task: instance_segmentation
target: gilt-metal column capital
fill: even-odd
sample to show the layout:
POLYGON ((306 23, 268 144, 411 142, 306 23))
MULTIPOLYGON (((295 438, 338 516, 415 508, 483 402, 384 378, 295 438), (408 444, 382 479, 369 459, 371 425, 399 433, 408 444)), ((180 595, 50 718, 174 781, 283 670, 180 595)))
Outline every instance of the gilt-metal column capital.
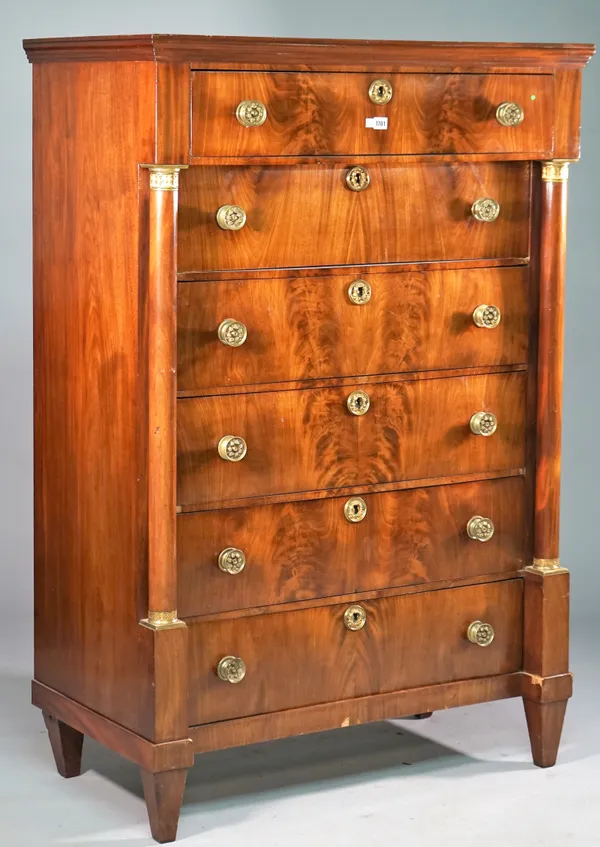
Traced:
POLYGON ((189 165, 164 165, 144 164, 140 166, 150 171, 150 189, 157 191, 176 191, 179 187, 179 174, 180 170, 187 169, 189 165))
POLYGON ((569 172, 569 164, 570 164, 577 160, 557 160, 559 159, 542 162, 542 180, 548 182, 565 182, 568 180, 569 172))

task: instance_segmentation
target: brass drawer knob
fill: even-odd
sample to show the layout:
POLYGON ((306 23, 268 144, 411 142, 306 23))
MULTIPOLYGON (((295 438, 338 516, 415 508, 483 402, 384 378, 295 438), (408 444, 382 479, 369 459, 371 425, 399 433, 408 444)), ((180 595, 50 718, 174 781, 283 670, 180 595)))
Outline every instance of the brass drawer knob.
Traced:
POLYGON ((242 658, 231 656, 224 656, 219 662, 217 668, 217 675, 222 680, 234 684, 241 682, 244 678, 246 673, 246 666, 242 658))
POLYGON ((392 84, 387 79, 376 79, 369 85, 368 95, 371 101, 372 102, 377 105, 385 105, 391 101, 393 94, 392 84))
POLYGON ((473 311, 473 322, 477 327, 490 329, 495 328, 498 326, 501 320, 501 313, 499 308, 493 305, 481 304, 473 311))
POLYGON ((223 205, 218 210, 216 216, 217 223, 221 229, 233 231, 239 230, 246 224, 246 212, 240 206, 234 205, 223 205))
POLYGON ((512 102, 503 102, 496 108, 496 118, 499 124, 506 127, 511 127, 516 126, 522 123, 524 119, 524 110, 519 104, 512 102))
POLYGON ((364 391, 360 390, 355 390, 347 397, 347 408, 353 415, 360 416, 364 415, 369 410, 370 404, 370 399, 368 394, 364 391))
POLYGON ((343 618, 345 626, 352 631, 357 631, 362 629, 365 625, 367 617, 366 609, 360 605, 352 605, 345 610, 343 618))
POLYGON ((227 547, 220 552, 218 559, 218 567, 224 572, 233 575, 239 574, 244 568, 246 564, 246 558, 244 552, 240 549, 233 547, 227 547))
POLYGON ((351 302, 358 305, 362 305, 366 303, 371 299, 372 293, 372 289, 369 283, 361 279, 357 279, 348 287, 348 295, 351 302))
POLYGON ((473 434, 484 436, 490 436, 497 430, 497 419, 494 414, 487 412, 477 412, 470 418, 470 428, 473 434))
POLYGON ((229 318, 222 321, 218 328, 218 338, 224 345, 232 347, 238 347, 244 344, 247 338, 247 328, 243 323, 229 318))
POLYGON ((365 190, 370 185, 370 176, 368 170, 362 166, 355 166, 348 171, 346 177, 346 183, 351 190, 358 192, 365 190))
POLYGON ((467 632, 467 637, 470 642, 479 646, 484 647, 490 646, 494 639, 495 633, 493 626, 491 624, 480 621, 474 621, 469 626, 467 632))
POLYGON ((247 452, 247 445, 244 439, 237 436, 228 435, 222 437, 218 444, 218 452, 220 457, 226 461, 235 462, 241 461, 245 456, 247 452))
POLYGON ((471 208, 471 213, 476 220, 482 222, 493 222, 498 218, 500 211, 500 204, 495 200, 491 198, 480 198, 474 202, 471 208))
POLYGON ((467 524, 467 533, 470 538, 482 542, 487 542, 493 537, 495 529, 494 525, 491 519, 477 515, 471 518, 467 524))
POLYGON ((354 497, 347 500, 344 506, 344 515, 349 522, 356 523, 361 522, 367 516, 367 505, 363 498, 358 497, 354 497))
POLYGON ((236 117, 239 123, 245 127, 258 127, 265 123, 267 116, 267 110, 265 105, 261 102, 257 100, 244 100, 237 106, 236 113, 236 117))

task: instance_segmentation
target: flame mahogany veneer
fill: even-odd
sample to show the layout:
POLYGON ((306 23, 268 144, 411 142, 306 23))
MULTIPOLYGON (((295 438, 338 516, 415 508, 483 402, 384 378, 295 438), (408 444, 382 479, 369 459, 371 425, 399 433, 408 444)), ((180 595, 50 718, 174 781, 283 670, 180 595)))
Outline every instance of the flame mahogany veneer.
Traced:
POLYGON ((153 834, 158 842, 174 841, 188 768, 203 751, 508 697, 523 697, 535 764, 554 765, 571 684, 568 662, 568 576, 558 552, 563 299, 568 165, 579 157, 581 72, 594 50, 590 45, 466 44, 142 35, 26 41, 24 46, 33 65, 35 480, 35 672, 32 701, 42 709, 58 771, 66 779, 80 774, 83 736, 89 735, 139 765, 153 834))

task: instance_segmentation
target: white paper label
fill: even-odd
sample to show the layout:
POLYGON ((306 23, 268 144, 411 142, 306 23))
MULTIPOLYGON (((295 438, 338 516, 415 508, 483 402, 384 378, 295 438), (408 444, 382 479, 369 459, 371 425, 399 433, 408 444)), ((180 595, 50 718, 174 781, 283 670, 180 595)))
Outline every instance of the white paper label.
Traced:
POLYGON ((388 130, 388 117, 374 117, 372 118, 366 118, 365 124, 366 128, 371 128, 377 130, 388 130))

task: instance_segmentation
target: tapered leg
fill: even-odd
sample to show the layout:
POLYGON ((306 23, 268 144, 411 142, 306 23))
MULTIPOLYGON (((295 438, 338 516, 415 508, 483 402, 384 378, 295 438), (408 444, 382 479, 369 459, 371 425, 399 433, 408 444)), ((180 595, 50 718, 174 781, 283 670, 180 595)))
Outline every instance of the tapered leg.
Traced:
POLYGON ((552 767, 556 762, 565 714, 568 700, 545 703, 538 703, 525 699, 524 704, 534 764, 543 768, 552 767))
POLYGON ((175 770, 157 773, 151 773, 141 768, 141 774, 145 798, 152 835, 155 840, 160 843, 172 842, 176 839, 178 824, 187 775, 187 769, 175 770))
POLYGON ((65 778, 80 776, 83 740, 83 734, 44 711, 43 715, 56 765, 59 774, 65 778))

